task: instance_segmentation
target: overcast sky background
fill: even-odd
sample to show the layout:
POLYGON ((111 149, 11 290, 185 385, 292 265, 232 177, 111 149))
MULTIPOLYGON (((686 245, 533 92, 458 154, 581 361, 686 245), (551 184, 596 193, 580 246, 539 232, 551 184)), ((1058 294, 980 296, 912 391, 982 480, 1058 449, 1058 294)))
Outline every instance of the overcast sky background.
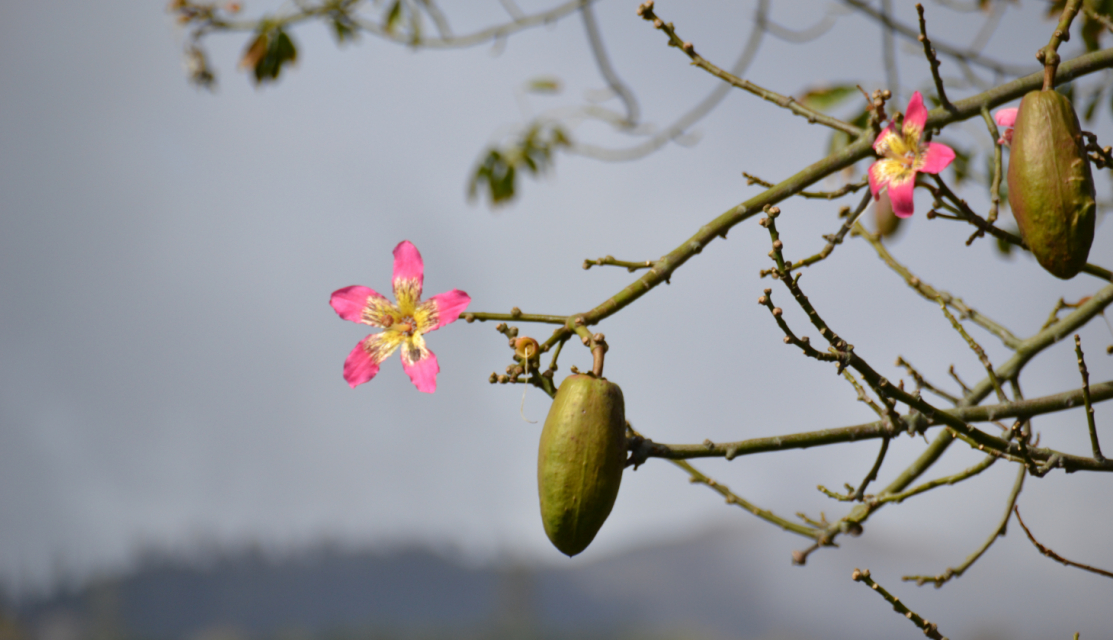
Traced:
MULTIPOLYGON (((538 427, 519 418, 520 386, 490 386, 486 377, 510 363, 506 341, 491 324, 454 324, 427 337, 442 366, 435 395, 417 393, 394 356, 371 383, 351 390, 341 377, 343 358, 368 331, 339 319, 327 304, 331 290, 358 283, 389 294, 392 247, 409 238, 425 255, 427 295, 459 287, 473 296, 471 310, 572 314, 596 306, 635 277, 618 268, 581 270, 584 258, 651 259, 670 251, 710 219, 759 191, 740 176, 744 170, 777 182, 824 155, 827 132, 738 91, 698 126, 699 144, 668 147, 639 162, 610 164, 562 154, 548 179, 524 181, 519 202, 496 212, 465 202, 466 176, 484 146, 523 120, 519 88, 541 74, 563 80, 562 96, 527 99, 532 112, 582 101, 585 93, 603 88, 578 18, 517 34, 498 51, 488 45, 452 52, 414 51, 370 38, 338 50, 323 24, 298 27, 299 65, 276 86, 255 90, 235 65, 246 38, 220 35, 207 41, 221 81, 215 96, 190 87, 181 68, 183 33, 157 2, 74 3, 48 0, 4 4, 0 32, 0 583, 17 592, 127 564, 138 545, 187 549, 203 540, 291 548, 323 538, 379 548, 413 542, 453 548, 477 562, 512 556, 545 563, 580 562, 748 517, 661 460, 627 474, 614 512, 590 549, 570 562, 548 544, 537 517, 535 467, 538 427)), ((723 441, 845 425, 874 419, 832 369, 783 346, 780 331, 756 298, 769 285, 798 333, 815 335, 783 290, 756 274, 768 265, 768 235, 751 220, 710 246, 662 286, 598 328, 608 336, 607 376, 624 388, 628 417, 644 434, 663 442, 723 441)), ((852 241, 801 282, 828 322, 883 374, 898 380, 898 354, 943 387, 951 363, 969 383, 981 379, 981 366, 934 305, 915 296, 862 241, 852 241)), ((916 214, 892 249, 921 279, 957 295, 1023 337, 1037 331, 1060 295, 1071 301, 1101 288, 1089 275, 1059 282, 1026 257, 999 259, 988 240, 964 247, 969 227, 923 218, 930 198, 919 193, 916 214)), ((1001 463, 978 479, 878 513, 863 537, 815 557, 865 567, 871 544, 896 548, 909 559, 887 576, 896 588, 899 573, 938 572, 964 558, 997 525, 1015 470, 1001 463), (926 546, 936 550, 930 567, 915 558, 926 546)), ((784 515, 845 512, 813 488, 859 482, 877 452, 875 442, 695 464, 748 499, 784 515)), ((635 1, 601 3, 597 10, 614 66, 638 94, 646 122, 668 124, 716 85, 634 14, 635 1)), ((747 78, 785 94, 850 79, 869 89, 885 86, 879 33, 871 22, 851 15, 816 42, 800 46, 768 36, 747 78)), ((1066 556, 1110 568, 1113 486, 1106 475, 1055 473, 1029 482, 1019 504, 1038 535, 1066 556)), ((1032 600, 1084 591, 1071 611, 1030 613, 1100 623, 1113 588, 1042 559, 1013 531, 983 560, 991 576, 1019 563, 1035 572, 1032 600)), ((681 3, 662 1, 657 8, 705 57, 729 67, 750 28, 753 2, 681 3)), ((1053 27, 1029 1, 1008 9, 987 52, 1013 64, 1030 64, 1053 27)), ((837 204, 793 201, 779 222, 790 259, 811 255, 838 226, 837 204)), ((1030 398, 1079 386, 1072 346, 1063 342, 1029 365, 1022 382, 1030 398)), ((1044 445, 1084 454, 1090 449, 1082 412, 1038 419, 1044 445)), ((983 18, 928 4, 931 37, 961 45, 973 38, 983 18)), ((1113 379, 1110 330, 1098 320, 1082 331, 1092 381, 1113 379)), ((930 87, 923 55, 901 42, 901 110, 912 89, 930 87)), ((811 26, 835 4, 775 3, 773 19, 792 28, 811 26)), ((879 479, 886 483, 923 449, 923 440, 896 440, 879 479)), ((492 6, 449 12, 461 33, 504 18, 492 6)), ((995 589, 974 570, 944 596, 916 590, 927 602, 995 589)), ((751 553, 787 553, 805 542, 767 525, 770 544, 751 553)), ((1102 221, 1090 261, 1113 267, 1110 224, 1102 221)), ((990 147, 984 125, 974 120, 943 137, 990 147)), ((932 475, 963 469, 979 457, 955 445, 932 475)), ((573 132, 578 139, 622 146, 632 142, 587 125, 573 132)), ((530 388, 524 414, 543 421, 549 398, 530 388)), ((570 342, 560 365, 588 367, 591 354, 570 342)), ((1007 360, 1006 349, 975 327, 994 364, 1007 360)), ((1097 407, 1098 432, 1113 446, 1109 410, 1097 407)), ((1112 134, 1107 103, 1095 128, 1105 145, 1112 134)), ((898 19, 914 25, 913 3, 895 2, 898 19)), ((970 188, 965 197, 984 210, 984 190, 970 188)), ((523 326, 523 333, 544 339, 548 328, 523 326)), ((246 3, 249 16, 279 4, 246 3)))

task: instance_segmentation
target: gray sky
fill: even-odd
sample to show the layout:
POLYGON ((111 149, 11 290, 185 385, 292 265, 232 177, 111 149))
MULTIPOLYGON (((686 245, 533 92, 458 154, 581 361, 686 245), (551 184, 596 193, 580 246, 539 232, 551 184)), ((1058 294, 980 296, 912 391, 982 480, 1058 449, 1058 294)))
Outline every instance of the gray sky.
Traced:
MULTIPOLYGON (((394 356, 373 382, 351 391, 340 376, 345 355, 368 331, 337 318, 326 302, 332 290, 356 283, 389 293, 392 247, 408 238, 424 253, 428 295, 460 287, 473 297, 471 310, 569 313, 594 307, 633 279, 624 269, 580 269, 581 260, 606 255, 641 261, 670 251, 708 220, 759 191, 745 184, 743 170, 777 182, 823 155, 828 134, 747 94, 735 93, 695 129, 704 135, 694 147, 671 146, 640 162, 612 164, 560 155, 554 175, 524 184, 519 202, 495 213, 464 201, 466 174, 485 144, 524 118, 515 91, 538 74, 562 78, 563 96, 529 99, 531 111, 581 102, 585 92, 602 88, 577 18, 514 36, 500 53, 487 46, 452 52, 413 51, 369 38, 338 50, 321 24, 298 28, 299 66, 276 86, 255 90, 235 67, 243 37, 210 39, 212 62, 222 75, 216 96, 194 90, 183 77, 180 53, 184 36, 158 2, 6 4, 0 27, 0 469, 0 582, 25 590, 59 575, 121 566, 139 543, 186 548, 200 539, 290 546, 325 537, 380 547, 416 540, 455 547, 479 561, 510 554, 545 562, 564 561, 546 540, 537 518, 535 467, 538 427, 519 418, 520 386, 489 386, 486 376, 511 362, 494 325, 454 323, 428 337, 442 367, 435 395, 417 393, 394 356)), ((782 346, 778 329, 757 301, 769 236, 748 222, 677 272, 671 281, 600 327, 611 343, 606 373, 624 389, 629 420, 661 442, 721 441, 843 425, 873 419, 833 370, 782 346)), ((968 382, 979 380, 981 366, 933 305, 914 296, 862 242, 849 242, 801 281, 815 304, 860 353, 894 380, 897 354, 943 385, 952 362, 968 382)), ((986 240, 964 248, 967 227, 923 218, 930 200, 918 193, 917 212, 893 250, 924 280, 951 292, 1025 336, 1038 329, 1057 299, 1090 295, 1101 283, 1085 275, 1061 283, 1025 257, 999 260, 986 240)), ((957 563, 996 526, 1014 471, 1000 464, 981 478, 877 515, 863 540, 906 547, 910 562, 891 573, 924 571, 912 561, 920 545, 940 546, 957 563)), ((744 516, 661 460, 627 474, 613 515, 580 562, 744 516)), ((877 452, 871 443, 696 464, 743 496, 784 515, 844 512, 813 489, 859 481, 877 452)), ((647 121, 664 126, 716 85, 635 15, 632 3, 602 3, 597 10, 616 68, 637 92, 647 121)), ((852 16, 810 46, 768 38, 748 78, 784 93, 854 78, 871 90, 885 83, 876 28, 852 16)), ((1113 524, 1109 478, 1058 473, 1030 482, 1020 502, 1030 523, 1065 555, 1113 567, 1104 534, 1113 524)), ((748 32, 753 3, 660 3, 658 7, 706 57, 729 67, 748 32)), ((780 223, 789 258, 813 254, 838 226, 834 204, 792 201, 780 223)), ((1029 5, 1024 16, 1010 8, 988 51, 1003 60, 1026 65, 1052 28, 1029 5)), ((1029 397, 1079 386, 1072 348, 1060 343, 1027 368, 1023 383, 1029 397)), ((1038 420, 1045 445, 1087 453, 1084 416, 1078 411, 1038 420)), ((1093 381, 1113 379, 1109 328, 1099 321, 1082 331, 1093 381)), ((931 4, 941 41, 968 43, 981 23, 931 4)), ((773 18, 796 29, 812 24, 831 4, 776 6, 773 18)), ((927 78, 923 59, 901 46, 902 101, 927 78)), ((885 483, 923 448, 922 440, 896 441, 880 477, 885 483)), ((1100 224, 1090 261, 1113 267, 1109 224, 1100 224)), ((955 446, 937 473, 965 468, 978 457, 955 446)), ((580 139, 622 145, 623 139, 588 125, 573 132, 580 139)), ((543 420, 549 399, 530 389, 524 414, 543 420)), ((499 17, 493 6, 458 20, 460 32, 499 17)), ((989 145, 981 122, 944 135, 989 145)), ((590 354, 570 344, 560 364, 587 367, 590 354)), ((1007 358, 1005 349, 975 328, 995 364, 1007 358)), ((805 318, 774 288, 790 322, 803 332, 805 318)), ((1107 409, 1097 408, 1100 434, 1113 441, 1107 409)), ((1106 144, 1110 118, 1105 107, 1096 130, 1106 144)), ((775 553, 805 545, 784 533, 775 553)), ((911 3, 897 2, 900 20, 915 22, 911 3)), ((834 552, 853 562, 859 541, 834 552)), ((984 192, 970 188, 970 203, 984 208, 984 192)), ((522 330, 543 339, 545 327, 522 330)), ((1036 553, 1013 543, 1012 554, 1036 553)))

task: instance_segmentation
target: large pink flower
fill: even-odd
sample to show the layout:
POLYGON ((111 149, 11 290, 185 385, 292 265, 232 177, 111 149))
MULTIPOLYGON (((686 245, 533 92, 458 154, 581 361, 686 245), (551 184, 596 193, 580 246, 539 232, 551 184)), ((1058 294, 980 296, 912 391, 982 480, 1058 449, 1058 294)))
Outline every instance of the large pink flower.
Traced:
POLYGON ((394 248, 393 287, 397 305, 370 288, 359 286, 350 286, 334 291, 329 303, 343 319, 383 328, 382 332, 369 335, 350 352, 344 366, 344 377, 352 388, 369 381, 378 373, 380 363, 401 347, 402 366, 419 391, 434 393, 439 366, 435 355, 426 347, 423 335, 455 321, 471 301, 465 292, 456 289, 422 301, 423 260, 415 245, 404 240, 394 248))
POLYGON ((1011 145, 1015 123, 1018 111, 1017 107, 1007 108, 998 110, 994 115, 994 119, 999 127, 1005 127, 1005 131, 997 142, 1007 146, 1011 145))
POLYGON ((927 119, 927 112, 921 95, 918 91, 912 94, 905 114, 901 130, 897 131, 892 122, 878 135, 873 146, 874 150, 881 157, 869 167, 869 184, 875 199, 879 197, 881 190, 887 187, 895 216, 903 218, 911 216, 914 210, 913 193, 917 172, 937 174, 950 164, 955 156, 954 150, 944 144, 931 142, 924 144, 920 142, 927 119))

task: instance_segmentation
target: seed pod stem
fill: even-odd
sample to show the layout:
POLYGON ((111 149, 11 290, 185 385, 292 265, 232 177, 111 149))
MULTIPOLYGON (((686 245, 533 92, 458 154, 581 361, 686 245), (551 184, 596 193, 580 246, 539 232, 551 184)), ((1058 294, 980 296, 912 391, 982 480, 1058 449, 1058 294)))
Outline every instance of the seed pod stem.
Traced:
POLYGON ((1038 60, 1044 63, 1044 77, 1043 90, 1052 90, 1055 84, 1054 80, 1057 68, 1061 60, 1057 50, 1061 42, 1069 41, 1069 31, 1072 21, 1081 8, 1083 0, 1068 0, 1065 5, 1058 24, 1047 46, 1039 50, 1036 56, 1038 60))

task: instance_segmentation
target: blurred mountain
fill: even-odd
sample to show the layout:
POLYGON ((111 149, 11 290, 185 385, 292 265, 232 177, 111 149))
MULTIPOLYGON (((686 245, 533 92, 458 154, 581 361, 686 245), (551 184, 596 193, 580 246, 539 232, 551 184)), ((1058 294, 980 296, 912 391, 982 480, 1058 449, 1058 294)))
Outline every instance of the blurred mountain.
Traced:
POLYGON ((385 553, 323 545, 294 553, 274 554, 255 548, 190 559, 148 552, 129 572, 95 579, 83 586, 20 602, 13 610, 24 637, 36 640, 232 640, 324 638, 334 639, 533 638, 619 638, 686 639, 751 638, 764 628, 759 607, 743 604, 755 600, 724 584, 720 548, 726 543, 738 544, 738 534, 718 530, 693 539, 561 568, 509 564, 476 567, 427 549, 403 549, 385 553))
POLYGON ((591 553, 547 566, 506 561, 478 564, 425 548, 370 551, 325 544, 281 553, 249 548, 189 554, 144 553, 133 568, 44 595, 5 601, 0 593, 0 640, 635 640, 842 640, 923 637, 919 630, 871 591, 849 579, 854 567, 870 568, 879 580, 921 614, 937 622, 948 637, 975 640, 1068 638, 1077 630, 1087 639, 1111 637, 1113 581, 1060 566, 1039 555, 1021 534, 1003 537, 971 570, 942 589, 916 586, 898 579, 912 567, 942 568, 967 554, 971 545, 882 535, 843 539, 841 547, 813 554, 805 567, 792 567, 789 552, 802 541, 767 528, 742 525, 712 529, 691 537, 606 556, 591 553), (846 624, 849 611, 859 622, 846 624))

